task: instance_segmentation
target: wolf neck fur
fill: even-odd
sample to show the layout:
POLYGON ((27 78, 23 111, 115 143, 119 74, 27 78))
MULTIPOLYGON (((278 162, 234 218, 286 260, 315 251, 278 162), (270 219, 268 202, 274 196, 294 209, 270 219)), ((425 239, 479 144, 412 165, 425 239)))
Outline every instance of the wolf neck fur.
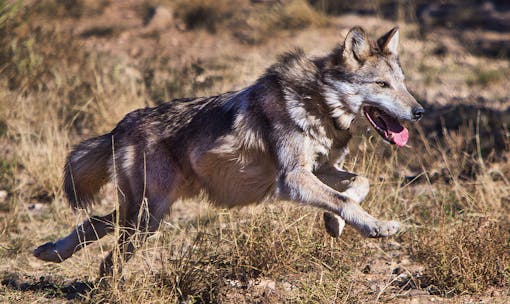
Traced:
POLYGON ((356 89, 352 84, 346 81, 342 81, 334 80, 325 75, 323 71, 327 57, 312 60, 306 57, 303 51, 299 49, 292 52, 287 53, 280 57, 277 63, 269 68, 265 75, 275 76, 282 91, 283 96, 287 102, 287 110, 290 116, 303 131, 308 131, 315 124, 332 124, 337 130, 349 130, 352 121, 359 111, 362 102, 356 95, 356 89))

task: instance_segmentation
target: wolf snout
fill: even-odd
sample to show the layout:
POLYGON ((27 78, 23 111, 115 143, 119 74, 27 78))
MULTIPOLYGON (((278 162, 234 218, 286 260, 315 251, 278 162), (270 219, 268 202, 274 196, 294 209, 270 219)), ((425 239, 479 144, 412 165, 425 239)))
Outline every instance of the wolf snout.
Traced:
POLYGON ((413 120, 417 121, 423 117, 424 113, 425 112, 423 107, 419 106, 420 107, 414 107, 412 110, 412 112, 413 120))

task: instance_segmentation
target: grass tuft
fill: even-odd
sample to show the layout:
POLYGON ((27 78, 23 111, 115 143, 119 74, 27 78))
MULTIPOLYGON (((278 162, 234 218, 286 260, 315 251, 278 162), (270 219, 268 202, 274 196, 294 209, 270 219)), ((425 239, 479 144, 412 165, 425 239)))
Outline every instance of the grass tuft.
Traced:
POLYGON ((508 286, 510 278, 510 227, 496 221, 483 218, 473 218, 458 222, 443 224, 439 228, 425 229, 421 230, 413 244, 412 253, 415 258, 424 264, 426 276, 422 285, 427 286, 434 286, 441 295, 450 296, 456 294, 481 292, 491 286, 508 286))
POLYGON ((305 0, 291 0, 277 11, 273 25, 279 28, 292 30, 301 29, 311 26, 321 27, 328 24, 328 20, 326 16, 317 11, 305 0))
POLYGON ((476 85, 485 86, 497 84, 507 79, 507 75, 506 71, 499 69, 490 69, 476 68, 472 73, 467 79, 466 81, 468 85, 476 85))
POLYGON ((206 29, 212 32, 217 30, 218 25, 223 24, 234 14, 236 6, 234 1, 230 0, 208 1, 210 0, 191 0, 189 1, 177 1, 175 5, 175 12, 176 16, 182 19, 186 25, 188 29, 206 29))

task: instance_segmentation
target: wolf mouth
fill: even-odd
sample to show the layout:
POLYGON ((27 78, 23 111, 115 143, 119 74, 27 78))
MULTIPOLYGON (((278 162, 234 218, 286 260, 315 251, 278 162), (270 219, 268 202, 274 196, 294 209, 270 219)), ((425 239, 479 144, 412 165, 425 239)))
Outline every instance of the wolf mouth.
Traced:
POLYGON ((405 146, 407 142, 409 137, 408 130, 401 124, 399 120, 383 110, 379 108, 372 106, 365 106, 363 109, 364 114, 368 120, 378 133, 388 142, 392 144, 395 144, 400 147, 405 146))

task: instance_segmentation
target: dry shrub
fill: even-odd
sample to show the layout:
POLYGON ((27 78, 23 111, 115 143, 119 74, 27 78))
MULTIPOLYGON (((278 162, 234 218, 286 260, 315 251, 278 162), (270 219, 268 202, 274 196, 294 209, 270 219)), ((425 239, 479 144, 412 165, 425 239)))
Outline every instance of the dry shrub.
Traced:
MULTIPOLYGON (((125 289, 140 289, 148 285, 155 286, 146 294, 129 293, 122 295, 126 302, 142 301, 159 302, 163 299, 188 303, 206 303, 239 302, 240 298, 251 304, 255 299, 262 302, 272 299, 306 302, 325 302, 348 298, 354 302, 357 296, 348 294, 348 282, 352 267, 356 266, 362 250, 360 239, 352 230, 340 241, 334 241, 324 232, 319 214, 314 210, 310 212, 283 203, 283 206, 267 206, 254 210, 236 210, 216 215, 201 222, 197 230, 189 226, 164 231, 164 235, 155 243, 146 246, 147 252, 139 252, 138 256, 148 265, 160 265, 157 270, 152 267, 153 273, 143 276, 133 275, 126 280, 125 289), (272 282, 275 287, 271 292, 263 292, 263 288, 258 285, 261 281, 272 282), (162 249, 170 249, 164 254, 162 249)), ((103 300, 118 296, 111 289, 93 296, 103 300)))
POLYGON ((300 30, 309 27, 318 27, 325 26, 329 24, 327 17, 323 14, 317 11, 304 0, 292 0, 288 1, 276 2, 253 8, 246 13, 244 17, 237 20, 234 32, 234 35, 243 42, 250 44, 255 44, 264 42, 271 38, 275 37, 281 32, 292 30, 300 30))
POLYGON ((12 140, 16 153, 15 160, 21 164, 23 170, 17 174, 17 181, 24 189, 25 195, 49 198, 60 191, 60 169, 64 165, 66 145, 68 147, 68 137, 55 111, 47 110, 54 103, 52 96, 37 95, 23 98, 19 96, 11 96, 12 103, 8 105, 11 110, 5 119, 8 127, 8 133, 12 140), (45 124, 39 125, 40 121, 45 124), (31 191, 26 190, 31 187, 31 191))
POLYGON ((33 7, 34 12, 39 14, 54 18, 54 17, 67 18, 65 17, 79 18, 83 16, 88 16, 98 14, 109 4, 110 0, 44 0, 30 5, 33 7))
POLYGON ((3 3, 1 11, 1 21, 0 28, 2 44, 0 48, 0 57, 3 61, 0 65, 2 93, 0 119, 6 127, 5 134, 12 142, 15 153, 9 160, 20 164, 27 179, 22 179, 18 171, 16 175, 17 182, 25 186, 35 185, 36 192, 43 191, 44 193, 55 192, 59 185, 58 173, 55 174, 54 166, 63 164, 62 150, 68 139, 62 131, 61 118, 63 103, 59 104, 54 101, 54 94, 48 94, 48 87, 47 82, 53 71, 50 67, 58 64, 56 58, 63 53, 59 47, 57 53, 51 48, 60 42, 40 28, 29 31, 21 22, 24 17, 29 15, 30 10, 26 8, 3 3))
POLYGON ((309 5, 307 1, 303 0, 293 0, 281 6, 276 12, 275 20, 271 23, 275 26, 282 29, 302 29, 311 26, 322 26, 327 25, 327 18, 322 14, 317 11, 309 5))
POLYGON ((80 42, 67 35, 36 23, 21 23, 20 20, 34 14, 35 7, 17 7, 0 4, 0 21, 0 33, 5 33, 0 38, 2 44, 0 48, 0 86, 2 90, 0 105, 0 121, 15 153, 9 161, 20 163, 20 172, 16 173, 17 182, 22 185, 24 195, 51 198, 60 191, 61 175, 66 153, 71 145, 81 141, 80 134, 92 135, 111 129, 120 118, 132 109, 147 105, 143 99, 144 89, 139 87, 142 77, 120 61, 114 64, 98 55, 94 57, 85 51, 80 42))
POLYGON ((386 5, 392 2, 398 2, 390 0, 374 1, 369 1, 365 0, 357 1, 349 1, 327 0, 307 0, 311 5, 319 10, 332 15, 338 15, 351 13, 356 12, 380 12, 382 6, 386 5))
POLYGON ((489 69, 478 67, 472 71, 472 75, 468 75, 466 82, 470 86, 474 85, 487 86, 496 84, 497 86, 501 82, 507 81, 507 75, 504 70, 498 69, 489 69))
MULTIPOLYGON (((478 135, 491 129, 482 124, 484 116, 482 112, 482 122, 473 121, 472 117, 465 117, 461 111, 457 111, 458 119, 464 119, 462 124, 455 130, 441 129, 439 136, 434 135, 434 129, 424 130, 420 128, 418 132, 414 134, 413 151, 424 151, 424 153, 407 153, 403 149, 397 154, 391 152, 390 148, 371 144, 371 140, 363 140, 359 146, 359 154, 350 156, 357 158, 354 172, 365 172, 372 182, 371 193, 363 205, 375 214, 393 209, 388 216, 393 216, 400 213, 399 218, 405 220, 407 231, 402 236, 402 242, 410 244, 410 251, 413 261, 425 265, 423 274, 416 278, 418 286, 425 288, 430 292, 446 296, 457 294, 466 294, 482 293, 488 288, 504 288, 509 286, 510 270, 510 226, 505 205, 509 194, 508 182, 504 176, 508 166, 490 159, 484 150, 484 142, 491 140, 486 136, 478 135), (377 176, 385 182, 380 183, 376 181, 377 176), (387 160, 381 164, 381 159, 387 160)), ((506 157, 508 152, 500 152, 500 157, 506 157)))
POLYGON ((323 230, 321 220, 316 212, 303 213, 293 205, 289 208, 283 207, 267 206, 257 214, 248 215, 242 211, 233 211, 225 222, 219 221, 208 227, 207 232, 198 233, 194 243, 174 259, 169 260, 169 265, 165 268, 174 288, 178 288, 181 299, 198 298, 206 302, 214 302, 226 296, 225 294, 239 288, 236 292, 243 293, 243 288, 254 297, 253 285, 260 279, 269 278, 276 283, 276 291, 288 298, 301 299, 308 297, 315 300, 345 296, 347 289, 346 283, 352 266, 356 263, 357 257, 346 253, 361 249, 357 236, 336 244, 323 230), (286 294, 281 287, 285 283, 296 289, 286 294))
POLYGON ((449 224, 443 224, 437 229, 423 229, 417 234, 411 250, 414 257, 425 265, 425 279, 420 283, 433 291, 435 286, 437 292, 444 295, 479 292, 485 290, 488 286, 508 287, 510 282, 510 226, 486 219, 467 219, 449 224))
POLYGON ((202 28, 215 32, 219 24, 223 23, 234 14, 238 4, 233 0, 220 0, 216 1, 206 0, 181 0, 176 2, 175 7, 175 13, 177 17, 181 18, 189 29, 195 29, 202 28))
POLYGON ((225 0, 218 1, 204 0, 193 0, 191 1, 178 1, 174 6, 175 13, 186 25, 190 29, 196 29, 200 28, 215 32, 221 28, 233 32, 234 36, 247 43, 254 44, 262 42, 271 36, 275 36, 275 29, 282 30, 297 30, 312 26, 324 26, 329 23, 325 15, 317 11, 304 0, 295 0, 279 2, 276 1, 257 5, 251 7, 245 1, 225 0))

